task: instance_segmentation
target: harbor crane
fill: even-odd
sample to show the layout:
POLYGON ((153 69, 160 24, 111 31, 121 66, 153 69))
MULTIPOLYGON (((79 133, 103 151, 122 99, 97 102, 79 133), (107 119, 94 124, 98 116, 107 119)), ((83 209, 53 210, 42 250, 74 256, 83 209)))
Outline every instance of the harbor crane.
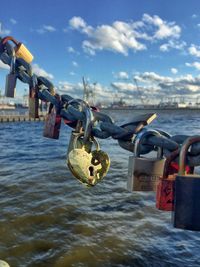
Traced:
POLYGON ((96 94, 95 93, 95 89, 96 83, 97 82, 93 83, 94 88, 91 88, 91 87, 88 82, 87 84, 84 77, 82 77, 83 87, 83 100, 89 103, 90 104, 94 105, 95 99, 96 94))
POLYGON ((137 80, 135 77, 134 79, 133 79, 136 86, 137 91, 139 95, 142 105, 145 106, 147 104, 145 100, 144 101, 144 96, 142 94, 141 90, 138 85, 137 80))

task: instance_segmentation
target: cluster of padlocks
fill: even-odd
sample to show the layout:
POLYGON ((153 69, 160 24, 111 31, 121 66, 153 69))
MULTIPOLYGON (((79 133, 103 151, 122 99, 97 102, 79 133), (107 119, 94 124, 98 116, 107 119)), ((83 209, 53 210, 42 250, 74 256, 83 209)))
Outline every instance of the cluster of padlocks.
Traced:
POLYGON ((102 113, 96 108, 90 106, 82 100, 78 99, 74 99, 70 96, 56 94, 52 83, 43 77, 38 77, 32 73, 30 64, 33 57, 26 47, 11 37, 0 38, 0 59, 6 64, 10 65, 10 72, 6 78, 5 96, 14 98, 16 89, 16 83, 17 79, 29 84, 29 116, 33 118, 39 118, 39 101, 45 101, 50 103, 46 117, 43 135, 49 138, 58 139, 62 120, 63 118, 65 124, 72 128, 71 137, 69 143, 67 155, 67 164, 72 174, 82 183, 90 187, 94 186, 106 176, 110 166, 110 159, 107 153, 101 150, 97 138, 106 138, 111 137, 118 140, 119 145, 128 150, 133 152, 133 155, 129 157, 128 176, 127 189, 132 192, 137 191, 141 191, 145 192, 154 191, 156 196, 156 206, 159 210, 166 211, 171 211, 173 215, 173 226, 179 228, 200 231, 200 176, 194 173, 194 167, 200 165, 200 161, 195 164, 188 160, 191 155, 191 149, 195 144, 200 143, 200 136, 195 136, 189 137, 179 144, 172 140, 168 134, 160 130, 149 130, 145 127, 155 118, 155 114, 148 114, 138 117, 133 121, 120 126, 115 125, 110 117, 102 113), (171 145, 168 155, 163 152, 163 146, 171 145), (150 142, 151 138, 163 141, 157 144, 150 142), (145 155, 152 151, 156 152, 156 157, 145 155), (14 47, 8 43, 10 41, 14 43, 14 47))

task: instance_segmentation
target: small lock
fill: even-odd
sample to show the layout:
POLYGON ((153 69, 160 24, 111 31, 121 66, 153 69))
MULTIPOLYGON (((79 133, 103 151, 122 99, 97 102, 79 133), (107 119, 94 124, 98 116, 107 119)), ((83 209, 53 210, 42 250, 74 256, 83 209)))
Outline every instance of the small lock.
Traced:
MULTIPOLYGON (((73 145, 73 149, 69 152, 67 159, 67 163, 70 170, 75 177, 82 183, 88 186, 93 186, 95 185, 102 180, 107 173, 109 169, 110 165, 110 161, 109 157, 106 152, 105 152, 101 150, 100 149, 99 145, 96 139, 92 138, 92 143, 93 141, 97 149, 93 150, 92 151, 90 146, 90 152, 85 151, 85 144, 81 143, 79 143, 79 139, 83 137, 84 133, 80 133, 75 136, 73 145), (76 146, 80 146, 79 148, 76 146)), ((83 139, 82 140, 84 143, 83 139)))
POLYGON ((10 73, 9 74, 8 73, 6 77, 5 92, 5 96, 7 97, 14 98, 15 96, 16 91, 17 75, 15 72, 15 59, 16 59, 14 51, 13 50, 13 55, 11 59, 10 69, 10 73))
POLYGON ((188 230, 196 231, 200 231, 200 214, 199 210, 200 204, 200 175, 196 174, 186 174, 186 159, 188 152, 190 146, 195 143, 200 142, 200 136, 194 136, 186 139, 182 146, 180 151, 179 164, 179 171, 177 177, 176 175, 175 184, 174 210, 173 214, 172 219, 174 227, 183 229, 188 230))
MULTIPOLYGON (((88 153, 84 148, 84 146, 80 147, 82 148, 77 148, 78 140, 80 138, 83 136, 83 133, 79 133, 74 139, 73 145, 73 149, 69 152, 67 159, 67 164, 70 170, 75 177, 82 183, 88 186, 94 186, 98 181, 100 177, 99 178, 98 170, 102 168, 101 163, 97 165, 93 164, 92 161, 92 153, 88 153)), ((95 145, 97 151, 101 150, 100 149, 99 144, 95 138, 91 139, 95 145)))
POLYGON ((30 91, 29 98, 29 117, 32 118, 39 118, 39 99, 36 94, 35 89, 36 88, 30 88, 29 91, 30 89, 29 93, 30 91))
POLYGON ((140 157, 140 151, 139 151, 142 140, 149 135, 158 136, 160 136, 160 133, 154 130, 150 130, 152 131, 145 131, 141 133, 141 137, 139 134, 137 137, 134 148, 134 156, 129 156, 128 174, 127 189, 130 191, 155 191, 158 179, 163 173, 164 168, 165 160, 163 157, 162 149, 158 147, 158 151, 157 158, 152 158, 140 157))
MULTIPOLYGON (((179 155, 179 148, 171 153, 169 157, 166 158, 165 166, 164 169, 163 176, 159 177, 158 184, 157 182, 156 197, 156 208, 160 210, 167 211, 173 211, 174 209, 174 200, 175 184, 175 180, 178 173, 178 171, 179 165, 174 162, 175 158, 179 155)), ((192 173, 193 169, 188 166, 186 166, 186 173, 192 173)))
POLYGON ((16 93, 16 88, 17 78, 16 74, 15 74, 9 73, 11 74, 7 74, 6 79, 5 92, 5 96, 7 97, 14 98, 16 93))
POLYGON ((156 195, 156 208, 160 210, 168 211, 172 211, 173 210, 174 202, 174 186, 175 178, 177 173, 170 173, 170 168, 173 161, 178 155, 179 153, 179 149, 170 154, 170 156, 166 158, 163 175, 161 177, 160 176, 157 184, 156 195))
POLYGON ((61 118, 60 114, 58 114, 54 105, 52 104, 50 104, 48 114, 46 116, 44 128, 43 135, 45 137, 53 139, 59 139, 60 130, 61 126, 61 118))
POLYGON ((12 37, 10 36, 6 36, 8 37, 3 38, 1 42, 4 46, 6 43, 6 42, 11 41, 15 44, 14 50, 15 50, 16 57, 21 58, 23 58, 27 63, 31 63, 34 57, 33 56, 30 52, 26 47, 25 45, 19 42, 12 37))
POLYGON ((33 75, 32 78, 32 82, 30 86, 29 87, 29 117, 32 118, 39 118, 39 99, 38 94, 37 79, 35 75, 33 75))

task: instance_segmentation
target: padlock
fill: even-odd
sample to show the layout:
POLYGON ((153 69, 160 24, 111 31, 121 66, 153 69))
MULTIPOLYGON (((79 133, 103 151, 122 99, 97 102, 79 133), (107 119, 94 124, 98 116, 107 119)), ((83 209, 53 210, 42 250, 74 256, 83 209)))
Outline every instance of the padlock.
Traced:
POLYGON ((39 102, 38 91, 37 82, 37 78, 34 74, 32 77, 32 81, 30 86, 29 84, 29 117, 32 118, 39 118, 39 102))
MULTIPOLYGON (((175 158, 179 155, 179 149, 173 151, 166 159, 163 176, 159 178, 157 185, 156 194, 156 208, 160 210, 167 211, 173 211, 174 207, 174 199, 175 183, 175 179, 178 173, 179 166, 175 161, 174 163, 175 158)), ((186 167, 186 173, 192 173, 193 169, 191 167, 187 166, 186 167)))
POLYGON ((73 149, 69 152, 69 154, 67 158, 67 164, 70 170, 75 177, 82 183, 88 186, 93 186, 95 185, 102 180, 107 173, 109 169, 110 165, 110 160, 108 155, 100 149, 99 144, 95 138, 91 139, 93 143, 94 143, 96 147, 97 148, 89 153, 85 150, 84 144, 81 148, 77 148, 78 140, 79 138, 83 136, 83 133, 79 133, 74 139, 73 145, 73 149))
POLYGON ((179 152, 179 149, 176 150, 170 154, 170 156, 166 158, 164 169, 163 176, 159 177, 158 184, 157 182, 156 197, 156 208, 160 210, 168 211, 172 211, 173 210, 174 202, 174 185, 176 174, 171 166, 172 163, 174 159, 178 156, 179 152))
POLYGON ((179 164, 179 172, 175 180, 175 193, 174 206, 174 210, 172 218, 174 227, 183 229, 187 230, 200 231, 200 214, 199 210, 200 204, 200 175, 194 174, 185 174, 186 157, 188 153, 188 150, 192 144, 200 142, 200 136, 194 136, 186 139, 182 146, 180 151, 179 164))
POLYGON ((56 107, 52 104, 50 104, 49 109, 49 111, 46 117, 45 122, 44 130, 43 135, 45 137, 53 139, 59 139, 60 130, 61 126, 61 117, 59 113, 57 112, 56 107))
POLYGON ((8 41, 12 41, 15 45, 15 47, 14 48, 16 57, 21 58, 23 58, 27 63, 31 63, 33 59, 33 55, 30 52, 25 46, 25 45, 19 42, 12 37, 10 36, 6 36, 8 37, 3 38, 1 42, 4 46, 8 41))
POLYGON ((14 98, 15 96, 16 91, 17 75, 15 72, 15 64, 16 56, 15 58, 15 53, 13 50, 13 55, 11 59, 10 69, 10 73, 9 74, 8 73, 6 77, 5 92, 5 96, 7 97, 14 98))
POLYGON ((134 151, 134 156, 130 156, 129 159, 128 172, 128 176, 127 189, 130 191, 155 191, 157 182, 160 176, 164 175, 163 174, 165 162, 165 158, 163 156, 162 149, 158 148, 157 158, 152 158, 140 157, 140 153, 139 148, 142 141, 145 138, 149 135, 149 136, 153 135, 154 136, 160 136, 160 133, 154 130, 149 130, 151 131, 142 131, 141 134, 142 135, 138 134, 135 142, 134 151))

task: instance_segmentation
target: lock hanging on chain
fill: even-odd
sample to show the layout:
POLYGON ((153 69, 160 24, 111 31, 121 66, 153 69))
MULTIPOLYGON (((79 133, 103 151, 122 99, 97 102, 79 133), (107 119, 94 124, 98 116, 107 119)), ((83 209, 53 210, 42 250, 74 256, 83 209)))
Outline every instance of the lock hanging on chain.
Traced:
POLYGON ((37 79, 36 75, 32 75, 32 81, 30 86, 29 84, 29 117, 32 118, 39 118, 39 101, 38 92, 37 79))
POLYGON ((194 174, 186 174, 186 160, 190 146, 195 143, 200 142, 200 136, 194 136, 186 139, 182 146, 180 151, 179 164, 179 172, 175 180, 175 190, 174 207, 174 211, 172 215, 173 224, 175 228, 179 228, 187 230, 200 231, 200 214, 199 210, 200 204, 200 175, 194 174))
POLYGON ((45 137, 53 139, 59 139, 60 130, 61 126, 61 117, 55 106, 51 103, 50 102, 48 114, 46 116, 44 128, 43 135, 45 137))
POLYGON ((12 53, 10 68, 10 72, 11 73, 7 74, 6 78, 5 91, 5 96, 7 97, 14 98, 15 96, 16 91, 17 75, 15 70, 16 64, 15 66, 16 61, 16 57, 14 49, 13 48, 12 53))
POLYGON ((1 44, 5 45, 8 41, 12 41, 15 45, 14 48, 15 52, 15 56, 19 58, 23 58, 27 63, 31 63, 34 57, 33 56, 29 50, 27 49, 25 45, 19 42, 11 36, 6 36, 8 37, 4 37, 1 41, 1 44))
MULTIPOLYGON (((166 159, 163 176, 159 178, 157 185, 156 194, 156 208, 160 210, 167 211, 173 211, 174 209, 174 201, 175 183, 175 179, 178 173, 179 166, 175 161, 174 163, 175 158, 179 155, 179 149, 173 151, 166 159)), ((193 169, 192 167, 186 166, 186 173, 192 173, 193 169)))
POLYGON ((160 136, 159 132, 154 130, 144 131, 142 130, 140 134, 138 134, 135 141, 134 150, 134 156, 129 156, 128 174, 127 189, 130 191, 155 191, 158 178, 163 175, 164 166, 165 162, 165 158, 163 157, 163 153, 161 148, 158 148, 157 157, 158 158, 153 158, 141 157, 140 154, 140 146, 142 143, 143 139, 153 135, 154 136, 160 136))

